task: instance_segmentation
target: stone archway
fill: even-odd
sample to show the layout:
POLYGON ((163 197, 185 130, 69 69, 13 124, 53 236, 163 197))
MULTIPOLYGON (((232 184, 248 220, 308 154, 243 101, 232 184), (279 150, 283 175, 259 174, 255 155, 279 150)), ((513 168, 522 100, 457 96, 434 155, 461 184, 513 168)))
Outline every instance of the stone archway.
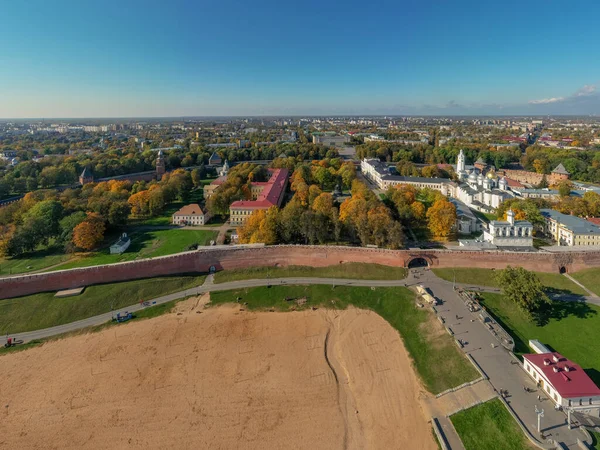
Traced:
POLYGON ((407 268, 411 269, 412 268, 418 268, 429 267, 429 262, 426 258, 422 257, 414 257, 408 261, 407 268))
POLYGON ((567 268, 565 266, 561 266, 559 269, 559 273, 562 274, 566 274, 567 272, 567 268))
POLYGON ((209 272, 210 274, 214 274, 216 271, 216 267, 213 265, 212 264, 209 268, 209 272))

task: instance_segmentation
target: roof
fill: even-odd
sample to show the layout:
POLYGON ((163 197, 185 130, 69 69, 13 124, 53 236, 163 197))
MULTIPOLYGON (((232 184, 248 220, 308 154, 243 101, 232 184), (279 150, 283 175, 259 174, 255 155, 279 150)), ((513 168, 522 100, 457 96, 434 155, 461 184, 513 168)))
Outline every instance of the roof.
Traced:
POLYGON ((546 379, 563 398, 600 396, 600 390, 580 366, 556 352, 551 353, 531 354, 522 355, 524 359, 529 361, 533 365, 542 373, 546 379), (554 361, 558 358, 558 362, 554 361), (564 369, 568 367, 568 371, 564 369), (557 372, 554 371, 557 367, 557 372))
POLYGON ((557 221, 568 229, 577 234, 587 235, 596 234, 600 234, 600 227, 584 219, 575 216, 567 215, 551 209, 541 209, 540 212, 544 217, 557 221))
POLYGON ((486 165, 486 163, 483 159, 482 157, 479 157, 475 163, 475 164, 479 164, 486 165))
POLYGON ((81 177, 85 178, 86 177, 90 176, 88 172, 87 167, 85 167, 82 172, 80 176, 81 177))
POLYGON ((507 177, 503 177, 506 181, 508 186, 512 188, 517 187, 524 187, 524 185, 518 181, 507 177))
POLYGON ((558 163, 560 164, 551 172, 554 173, 561 174, 570 175, 570 174, 565 168, 562 163, 558 163))
POLYGON ((386 175, 382 176, 382 180, 402 182, 425 183, 432 183, 439 184, 449 179, 444 178, 438 178, 418 177, 414 177, 394 175, 386 175))
POLYGON ((198 204, 191 204, 183 206, 180 210, 173 214, 175 216, 186 215, 184 216, 199 215, 203 215, 204 213, 201 208, 198 204))
POLYGON ((289 172, 288 169, 282 168, 284 169, 269 169, 271 176, 269 180, 265 183, 265 186, 258 196, 256 200, 251 200, 235 201, 230 205, 230 209, 267 209, 272 206, 279 206, 279 201, 285 190, 286 185, 289 172))

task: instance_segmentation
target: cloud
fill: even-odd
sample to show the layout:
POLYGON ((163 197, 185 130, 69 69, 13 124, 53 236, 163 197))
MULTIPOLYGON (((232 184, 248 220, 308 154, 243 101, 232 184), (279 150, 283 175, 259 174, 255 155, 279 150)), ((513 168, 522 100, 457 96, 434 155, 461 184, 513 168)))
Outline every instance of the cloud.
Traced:
POLYGON ((537 104, 548 104, 560 102, 566 99, 563 97, 556 97, 554 98, 543 99, 535 100, 531 100, 527 103, 536 105, 537 104))
POLYGON ((556 97, 544 99, 530 100, 528 103, 532 105, 540 105, 557 103, 566 102, 582 97, 587 97, 596 95, 596 85, 585 85, 573 94, 569 96, 565 97, 556 97))

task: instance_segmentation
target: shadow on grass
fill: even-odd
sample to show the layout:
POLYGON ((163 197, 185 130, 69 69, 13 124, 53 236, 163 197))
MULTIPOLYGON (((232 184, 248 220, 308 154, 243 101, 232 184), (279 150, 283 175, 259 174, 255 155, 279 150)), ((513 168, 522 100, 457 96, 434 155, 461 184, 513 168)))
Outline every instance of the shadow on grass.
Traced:
POLYGON ((571 294, 568 296, 570 300, 554 300, 549 306, 537 314, 534 319, 538 326, 543 326, 548 324, 550 320, 560 321, 570 316, 574 316, 582 319, 591 317, 597 314, 596 310, 592 309, 582 296, 571 294))
POLYGON ((600 385, 600 371, 597 370, 592 368, 587 368, 589 369, 584 369, 584 371, 592 380, 596 385, 600 385))
MULTIPOLYGON (((590 318, 598 313, 593 309, 584 301, 582 296, 571 294, 574 299, 579 296, 580 300, 564 301, 560 301, 554 300, 545 311, 535 317, 530 319, 538 326, 546 326, 551 319, 559 321, 573 315, 578 318, 590 318)), ((492 309, 486 308, 487 311, 501 327, 505 329, 513 339, 515 343, 514 353, 519 354, 530 353, 528 343, 520 339, 511 326, 496 315, 492 309)), ((485 307, 485 297, 481 302, 485 307)), ((525 317, 527 313, 521 312, 525 317)))

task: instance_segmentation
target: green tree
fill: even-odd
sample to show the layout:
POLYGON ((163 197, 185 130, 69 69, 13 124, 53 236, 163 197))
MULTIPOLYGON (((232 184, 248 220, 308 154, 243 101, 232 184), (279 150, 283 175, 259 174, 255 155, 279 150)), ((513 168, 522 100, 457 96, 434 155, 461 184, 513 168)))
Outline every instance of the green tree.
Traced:
MULTIPOLYGON (((131 206, 125 201, 121 201, 119 202, 115 202, 111 204, 108 214, 108 223, 113 226, 122 226, 126 224, 128 217, 131 212, 131 206)), ((151 194, 150 205, 152 209, 152 196, 151 194)))
POLYGON ((528 271, 521 267, 513 267, 509 266, 504 269, 496 272, 495 277, 505 296, 516 305, 531 318, 539 322, 544 321, 544 314, 551 303, 544 291, 541 282, 534 272, 528 271))
POLYGON ((558 186, 559 195, 562 197, 566 197, 570 196, 573 186, 571 182, 567 180, 561 182, 558 186))

